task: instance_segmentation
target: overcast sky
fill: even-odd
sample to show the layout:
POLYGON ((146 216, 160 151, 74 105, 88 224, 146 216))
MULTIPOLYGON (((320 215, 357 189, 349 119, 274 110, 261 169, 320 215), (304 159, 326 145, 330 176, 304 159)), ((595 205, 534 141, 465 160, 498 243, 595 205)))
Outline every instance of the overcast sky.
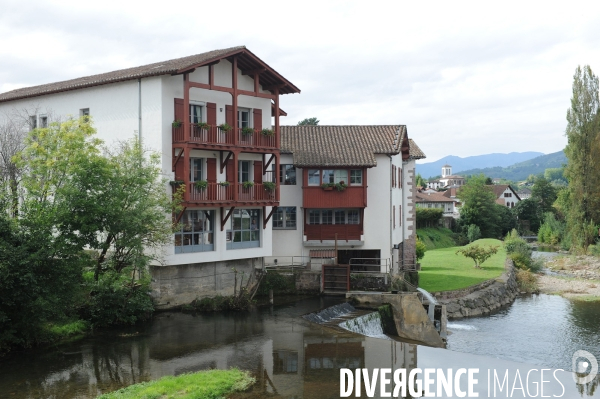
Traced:
POLYGON ((559 8, 551 2, 427 2, 275 1, 271 2, 185 1, 156 2, 100 1, 22 1, 0 0, 0 92, 186 56, 215 49, 244 45, 302 90, 302 94, 281 96, 281 106, 288 114, 282 123, 293 124, 306 117, 317 117, 321 124, 406 124, 410 135, 427 155, 427 163, 448 155, 467 156, 498 152, 528 151, 555 152, 565 147, 565 114, 569 107, 573 74, 577 66, 589 64, 596 73, 600 73, 600 2, 563 2, 559 8))

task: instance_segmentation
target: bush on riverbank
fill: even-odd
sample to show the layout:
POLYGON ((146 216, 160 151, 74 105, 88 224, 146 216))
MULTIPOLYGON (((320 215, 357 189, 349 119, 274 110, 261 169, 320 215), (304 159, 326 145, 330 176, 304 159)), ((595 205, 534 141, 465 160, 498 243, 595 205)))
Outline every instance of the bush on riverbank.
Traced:
POLYGON ((527 242, 520 237, 516 229, 514 229, 505 237, 504 246, 508 255, 517 269, 528 270, 534 272, 539 272, 543 267, 543 259, 532 259, 532 251, 527 242))
POLYGON ((515 269, 516 277, 516 281, 520 291, 530 293, 538 291, 537 276, 527 269, 515 269))
POLYGON ((239 392, 247 390, 256 382, 255 378, 251 376, 249 372, 236 369, 229 370, 210 370, 176 376, 177 377, 169 376, 153 381, 140 383, 109 393, 101 395, 96 399, 123 399, 146 398, 166 398, 191 399, 211 399, 224 397, 234 392, 239 392))
POLYGON ((296 281, 296 276, 293 272, 288 274, 284 274, 276 271, 269 271, 263 278, 258 288, 257 293, 258 296, 264 296, 269 295, 269 291, 273 290, 274 295, 296 294, 297 292, 295 281, 296 281))

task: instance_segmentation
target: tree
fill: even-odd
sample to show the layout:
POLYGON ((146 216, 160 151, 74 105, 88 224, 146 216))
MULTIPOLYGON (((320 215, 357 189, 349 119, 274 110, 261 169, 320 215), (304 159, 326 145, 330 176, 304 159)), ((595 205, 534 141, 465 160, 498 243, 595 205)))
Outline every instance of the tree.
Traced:
POLYGON ((535 179, 535 183, 532 189, 531 198, 534 201, 538 203, 541 213, 554 212, 553 204, 556 200, 557 196, 557 192, 555 188, 550 183, 550 182, 543 177, 535 179))
POLYGON ((486 185, 492 185, 494 184, 492 178, 488 177, 486 177, 485 182, 486 185))
POLYGON ((540 208, 539 203, 530 198, 518 202, 512 210, 518 221, 521 234, 527 232, 523 230, 528 230, 535 234, 537 234, 541 221, 542 215, 540 208))
POLYGON ((566 217, 568 233, 573 237, 573 244, 586 249, 594 240, 596 234, 588 234, 593 230, 589 227, 600 221, 600 168, 596 160, 600 145, 600 117, 599 80, 589 66, 577 68, 574 77, 571 102, 571 106, 567 113, 567 122, 566 134, 568 141, 565 151, 568 161, 565 171, 565 175, 569 183, 568 188, 571 200, 566 217))
POLYGON ((470 243, 480 238, 481 236, 480 228, 476 225, 472 224, 468 226, 467 233, 467 237, 470 243))
POLYGON ((490 187, 486 187, 485 182, 486 178, 482 175, 472 177, 456 194, 463 204, 460 213, 460 222, 465 230, 472 224, 478 226, 480 229, 482 237, 498 237, 500 233, 497 226, 500 221, 495 206, 496 197, 490 187))
POLYGON ((415 181, 415 185, 418 187, 426 188, 427 184, 420 174, 420 173, 416 175, 415 181))
POLYGON ((481 268, 481 264, 485 262, 489 258, 493 255, 497 253, 498 246, 485 247, 481 247, 477 244, 473 244, 469 246, 460 250, 456 251, 456 254, 461 254, 466 257, 471 258, 475 263, 475 268, 481 268))
POLYGON ((306 126, 310 125, 312 126, 316 126, 318 125, 320 121, 315 117, 310 117, 312 118, 306 118, 299 122, 298 121, 298 126, 306 126))

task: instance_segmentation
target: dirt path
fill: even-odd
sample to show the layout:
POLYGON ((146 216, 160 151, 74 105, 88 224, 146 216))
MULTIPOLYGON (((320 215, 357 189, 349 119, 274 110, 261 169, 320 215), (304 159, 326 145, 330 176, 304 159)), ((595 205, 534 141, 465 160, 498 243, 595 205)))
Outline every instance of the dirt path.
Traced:
POLYGON ((593 296, 600 298, 600 258, 593 256, 575 256, 565 255, 554 258, 545 262, 546 267, 552 271, 558 273, 557 275, 543 275, 538 278, 538 284, 541 292, 551 294, 559 294, 568 298, 582 298, 593 296))

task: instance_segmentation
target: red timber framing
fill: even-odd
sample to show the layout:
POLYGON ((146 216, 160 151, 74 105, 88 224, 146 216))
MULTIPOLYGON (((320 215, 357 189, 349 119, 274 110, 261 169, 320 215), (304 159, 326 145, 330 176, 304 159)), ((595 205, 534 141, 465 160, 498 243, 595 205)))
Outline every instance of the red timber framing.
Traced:
MULTIPOLYGON (((277 206, 280 198, 279 178, 280 150, 280 116, 279 99, 279 94, 300 93, 299 89, 276 72, 247 49, 241 49, 213 60, 178 71, 183 77, 183 99, 175 99, 175 120, 180 122, 180 126, 173 126, 173 169, 176 173, 176 180, 183 180, 186 187, 184 198, 184 206, 210 206, 219 205, 231 207, 226 217, 221 220, 222 229, 234 208, 240 206, 277 206), (216 124, 216 104, 207 102, 208 122, 212 126, 207 129, 199 128, 190 123, 190 92, 191 88, 197 88, 229 93, 232 98, 228 123, 233 127, 232 132, 223 132, 216 124), (266 136, 255 132, 250 139, 244 138, 238 126, 238 99, 240 95, 270 99, 274 115, 274 136, 266 136), (224 186, 212 180, 204 190, 197 189, 189 180, 190 172, 190 153, 192 149, 219 151, 218 167, 222 173, 231 166, 232 171, 228 175, 229 186, 224 186), (275 175, 276 189, 272 191, 266 190, 261 181, 250 189, 244 188, 238 180, 238 161, 240 153, 256 153, 262 155, 262 163, 258 161, 254 164, 265 172, 271 164, 275 164, 275 175), (232 64, 231 74, 232 87, 215 85, 215 65, 225 58, 232 64), (190 74, 197 68, 208 66, 208 83, 191 82, 190 74), (238 69, 246 76, 251 76, 254 82, 253 91, 243 90, 238 87, 238 69), (261 86, 270 93, 261 92, 261 86)), ((271 212, 262 223, 268 221, 274 211, 271 212)), ((256 124, 255 129, 263 126, 256 124)), ((257 111, 256 116, 263 115, 257 111)))
POLYGON ((367 206, 367 168, 342 168, 320 167, 303 168, 303 207, 306 209, 330 209, 353 208, 363 208, 367 206), (347 170, 348 176, 350 178, 350 170, 362 169, 362 185, 354 185, 348 184, 344 191, 338 191, 334 188, 330 190, 324 190, 320 185, 308 185, 308 173, 309 169, 330 170, 343 169, 347 170))

